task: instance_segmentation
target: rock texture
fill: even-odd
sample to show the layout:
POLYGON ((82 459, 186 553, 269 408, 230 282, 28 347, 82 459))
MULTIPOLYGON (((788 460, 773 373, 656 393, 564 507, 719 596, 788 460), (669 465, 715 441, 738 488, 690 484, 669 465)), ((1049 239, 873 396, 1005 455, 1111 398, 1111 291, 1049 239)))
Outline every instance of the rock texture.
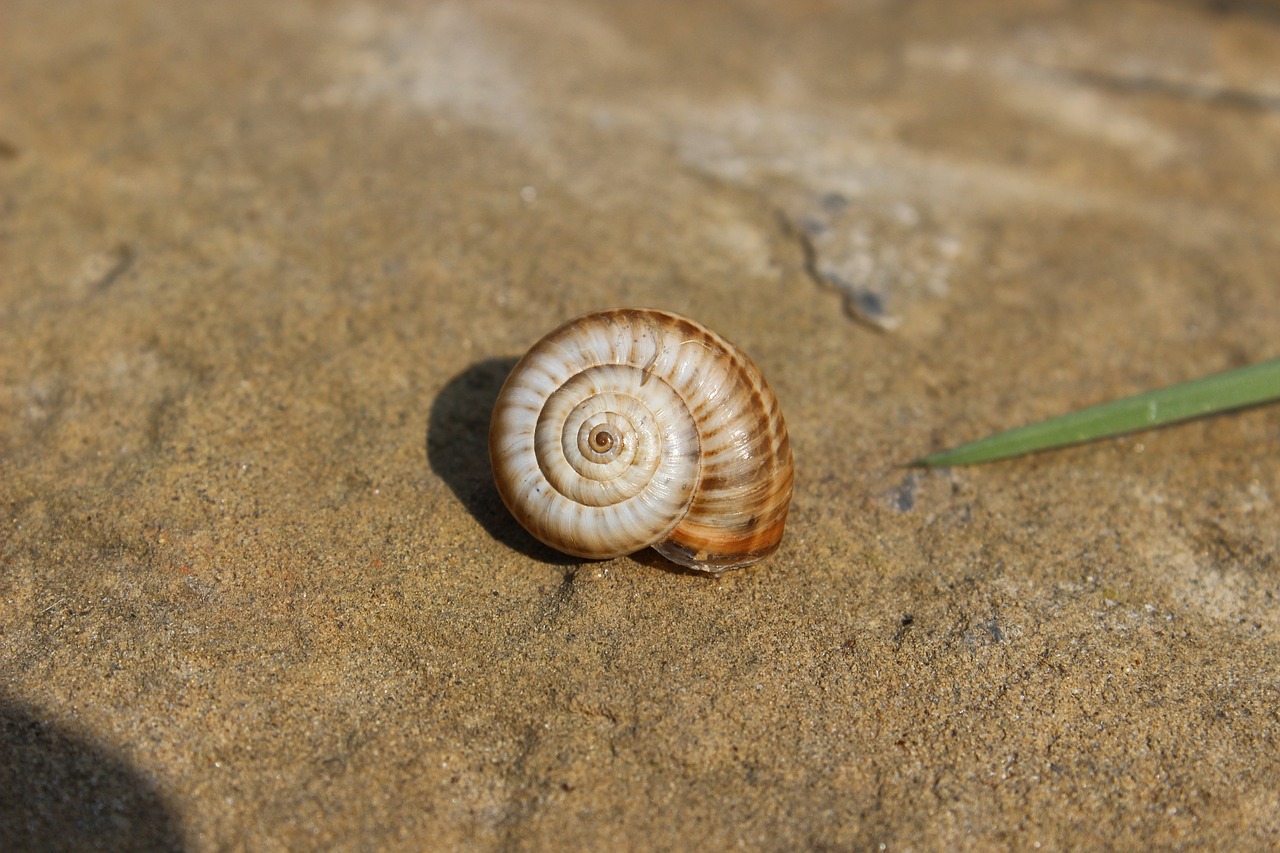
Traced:
POLYGON ((1094 402, 1278 355, 1280 307, 1280 6, 1269 0, 913 3, 869 0, 614 3, 581 1, 170 3, 12 0, 0 15, 0 707, 0 763, 12 777, 0 795, 0 847, 83 841, 84 826, 110 844, 218 849, 943 849, 1280 846, 1280 410, 1271 407, 989 467, 918 474, 898 466, 921 453, 1094 402), (611 305, 662 306, 700 319, 751 353, 782 400, 796 454, 797 491, 785 547, 765 564, 713 579, 676 571, 653 554, 581 564, 539 547, 504 513, 484 453, 489 407, 514 356, 569 315, 611 305))

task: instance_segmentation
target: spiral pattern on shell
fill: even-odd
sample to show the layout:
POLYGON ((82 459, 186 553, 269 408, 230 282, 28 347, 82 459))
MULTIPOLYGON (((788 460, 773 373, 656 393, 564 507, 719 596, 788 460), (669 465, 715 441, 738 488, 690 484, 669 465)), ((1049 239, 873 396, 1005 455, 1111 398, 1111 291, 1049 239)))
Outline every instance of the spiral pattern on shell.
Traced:
POLYGON ((778 402, 757 367, 735 346, 700 324, 670 312, 642 309, 616 309, 589 314, 567 322, 539 341, 514 368, 497 397, 488 446, 497 486, 505 505, 531 534, 552 547, 577 556, 601 559, 632 553, 651 546, 673 562, 710 573, 749 564, 774 553, 780 543, 792 493, 793 471, 789 440, 778 402))

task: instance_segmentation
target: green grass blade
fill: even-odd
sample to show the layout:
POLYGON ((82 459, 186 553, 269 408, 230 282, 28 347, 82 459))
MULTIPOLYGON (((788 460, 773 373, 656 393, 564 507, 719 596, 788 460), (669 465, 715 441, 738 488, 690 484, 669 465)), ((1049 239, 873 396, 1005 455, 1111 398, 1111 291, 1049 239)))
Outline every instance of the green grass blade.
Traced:
POLYGON ((1252 405, 1280 400, 1280 358, 1099 405, 990 436, 980 440, 926 456, 908 464, 914 467, 941 467, 982 463, 1171 424, 1192 418, 1219 413, 1252 405))

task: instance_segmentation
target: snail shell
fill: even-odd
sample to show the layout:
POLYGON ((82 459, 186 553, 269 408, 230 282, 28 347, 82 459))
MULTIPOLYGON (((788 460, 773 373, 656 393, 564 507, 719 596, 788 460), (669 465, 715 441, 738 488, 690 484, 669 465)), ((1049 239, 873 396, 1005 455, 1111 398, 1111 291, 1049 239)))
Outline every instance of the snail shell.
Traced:
POLYGON ((550 547, 578 556, 599 559, 621 556, 652 546, 669 560, 696 570, 716 572, 753 563, 775 552, 780 543, 792 493, 793 469, 789 439, 778 402, 758 368, 737 347, 696 322, 669 312, 641 309, 614 309, 581 316, 560 326, 534 345, 508 376, 496 402, 488 446, 497 487, 505 505, 529 532, 550 547))

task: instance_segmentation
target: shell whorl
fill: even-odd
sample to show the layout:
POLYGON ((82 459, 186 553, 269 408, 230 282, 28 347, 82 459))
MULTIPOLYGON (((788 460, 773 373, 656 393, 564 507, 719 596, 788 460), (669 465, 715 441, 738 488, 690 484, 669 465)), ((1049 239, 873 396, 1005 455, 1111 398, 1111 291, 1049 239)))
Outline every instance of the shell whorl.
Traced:
POLYGON ((777 401, 757 367, 734 345, 692 320, 666 312, 642 309, 616 309, 581 316, 562 325, 538 342, 515 367, 497 397, 488 446, 496 483, 504 503, 527 530, 547 545, 577 556, 600 559, 624 555, 652 546, 673 562, 704 571, 717 571, 749 564, 772 554, 780 543, 792 492, 792 460, 788 436, 777 401))

